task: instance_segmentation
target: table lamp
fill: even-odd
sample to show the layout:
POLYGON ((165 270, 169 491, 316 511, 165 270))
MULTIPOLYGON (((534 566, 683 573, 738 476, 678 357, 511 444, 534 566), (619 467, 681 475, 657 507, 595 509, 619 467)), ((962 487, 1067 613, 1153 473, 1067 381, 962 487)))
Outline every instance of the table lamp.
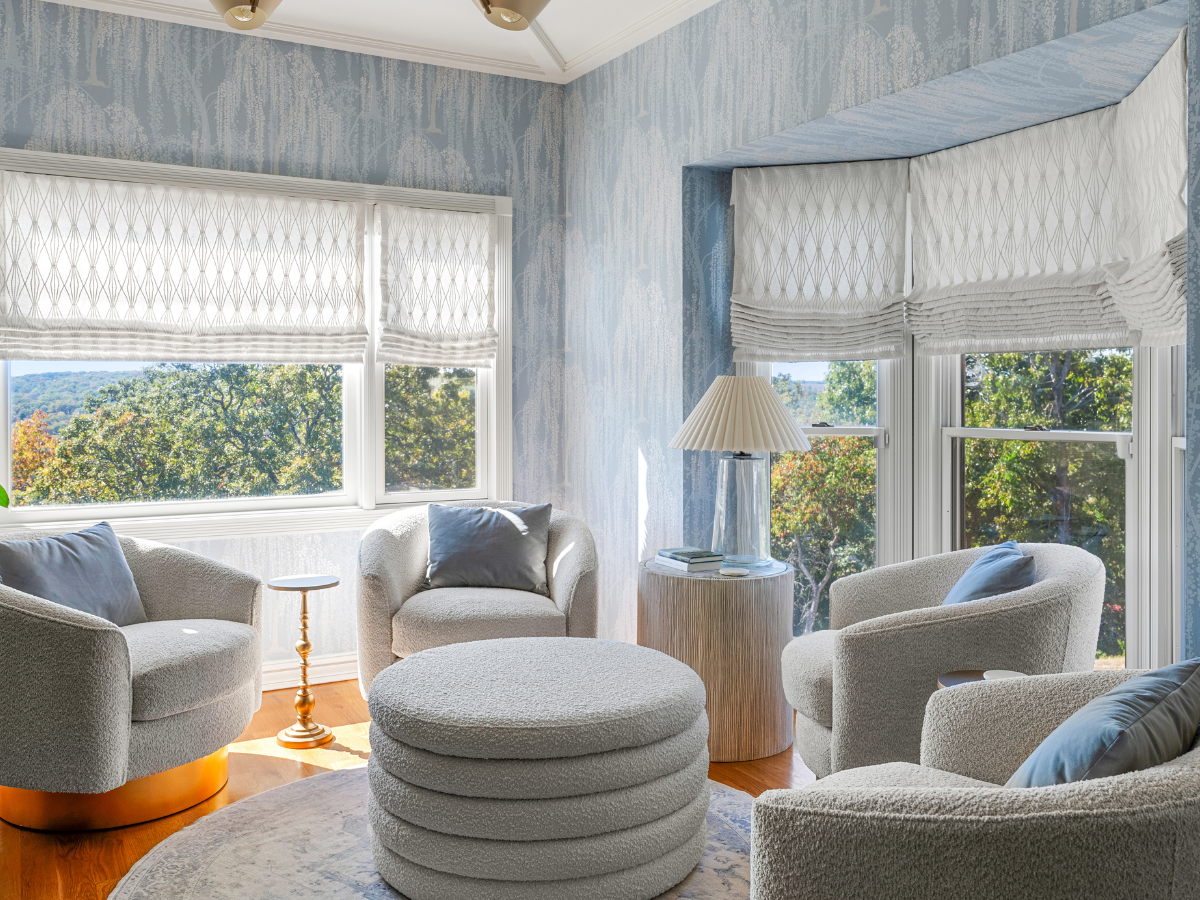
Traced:
POLYGON ((769 453, 812 450, 809 442, 765 376, 718 376, 674 437, 669 448, 720 452, 712 545, 712 551, 721 553, 727 566, 753 567, 770 564, 770 486, 769 453))

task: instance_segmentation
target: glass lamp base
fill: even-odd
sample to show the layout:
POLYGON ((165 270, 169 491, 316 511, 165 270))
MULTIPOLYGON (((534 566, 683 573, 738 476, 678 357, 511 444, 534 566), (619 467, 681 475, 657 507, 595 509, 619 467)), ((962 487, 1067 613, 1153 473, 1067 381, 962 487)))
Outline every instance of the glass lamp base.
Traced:
POLYGON ((724 565, 751 568, 767 565, 773 561, 770 555, 770 494, 769 461, 765 454, 723 453, 718 462, 717 490, 712 547, 713 551, 722 553, 724 565))

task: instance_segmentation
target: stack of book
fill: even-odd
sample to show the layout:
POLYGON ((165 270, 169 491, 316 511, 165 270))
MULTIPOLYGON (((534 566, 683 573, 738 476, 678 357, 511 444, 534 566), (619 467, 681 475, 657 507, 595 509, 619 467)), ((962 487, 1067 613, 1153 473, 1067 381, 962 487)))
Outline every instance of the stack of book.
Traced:
POLYGON ((687 572, 698 572, 721 569, 722 557, 719 553, 694 547, 679 547, 659 550, 655 561, 659 564, 687 572))

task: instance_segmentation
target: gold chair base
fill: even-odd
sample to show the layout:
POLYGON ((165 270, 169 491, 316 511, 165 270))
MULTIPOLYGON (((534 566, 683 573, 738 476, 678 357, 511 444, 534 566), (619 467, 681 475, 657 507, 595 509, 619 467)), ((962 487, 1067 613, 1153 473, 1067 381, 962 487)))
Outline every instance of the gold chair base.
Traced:
POLYGON ((228 779, 228 747, 224 747, 208 756, 163 772, 132 780, 111 791, 97 794, 38 791, 0 786, 0 818, 14 825, 35 830, 70 832, 100 830, 141 823, 177 813, 210 798, 224 787, 228 779))

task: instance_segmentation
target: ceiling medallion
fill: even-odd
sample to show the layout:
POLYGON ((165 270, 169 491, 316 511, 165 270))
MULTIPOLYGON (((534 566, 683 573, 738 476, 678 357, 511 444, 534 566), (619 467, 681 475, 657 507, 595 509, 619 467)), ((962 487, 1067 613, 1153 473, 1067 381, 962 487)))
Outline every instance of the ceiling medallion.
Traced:
POLYGON ((487 19, 493 24, 503 29, 517 31, 526 29, 548 4, 550 0, 475 0, 487 19))
POLYGON ((279 5, 281 0, 225 0, 210 0, 213 6, 222 16, 225 22, 231 27, 238 30, 252 30, 263 25, 279 5))

